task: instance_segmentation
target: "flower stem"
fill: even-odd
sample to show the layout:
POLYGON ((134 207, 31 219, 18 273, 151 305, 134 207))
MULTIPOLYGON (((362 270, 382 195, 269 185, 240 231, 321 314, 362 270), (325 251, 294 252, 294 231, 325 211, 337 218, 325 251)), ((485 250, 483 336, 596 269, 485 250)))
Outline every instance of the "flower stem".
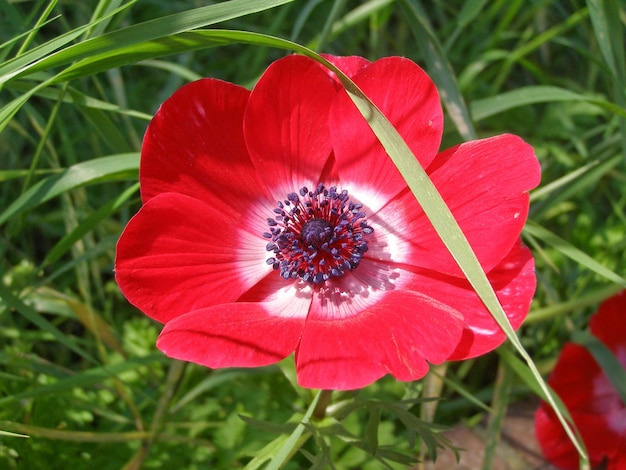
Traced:
POLYGON ((317 420, 321 420, 325 417, 327 408, 330 403, 332 394, 332 390, 322 390, 320 396, 319 400, 313 412, 313 418, 317 420))

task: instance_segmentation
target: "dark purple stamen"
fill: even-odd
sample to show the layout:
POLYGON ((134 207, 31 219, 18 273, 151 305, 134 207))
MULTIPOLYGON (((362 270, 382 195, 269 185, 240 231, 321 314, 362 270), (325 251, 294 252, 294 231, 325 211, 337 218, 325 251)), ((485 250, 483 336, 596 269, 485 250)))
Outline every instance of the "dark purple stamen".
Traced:
POLYGON ((347 190, 337 192, 337 187, 326 188, 321 183, 313 192, 304 187, 300 188, 299 193, 291 192, 284 201, 278 201, 277 206, 273 211, 277 216, 266 219, 271 231, 263 233, 263 237, 270 240, 265 247, 267 251, 273 252, 273 256, 266 260, 267 264, 280 271, 280 275, 286 279, 299 277, 308 282, 316 284, 322 283, 333 277, 340 277, 357 267, 368 247, 364 237, 372 233, 374 229, 368 225, 365 219, 365 213, 361 211, 362 205, 350 201, 347 190))

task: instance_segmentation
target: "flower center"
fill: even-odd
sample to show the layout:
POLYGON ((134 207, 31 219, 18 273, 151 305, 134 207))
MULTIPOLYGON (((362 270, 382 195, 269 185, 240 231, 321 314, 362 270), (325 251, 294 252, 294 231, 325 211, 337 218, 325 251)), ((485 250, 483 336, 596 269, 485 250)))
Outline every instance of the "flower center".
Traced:
POLYGON ((368 248, 365 236, 373 233, 373 228, 368 225, 365 219, 365 213, 361 211, 362 205, 351 201, 346 190, 339 192, 335 186, 327 188, 321 183, 313 192, 302 186, 298 193, 290 193, 285 200, 277 202, 277 206, 274 210, 276 217, 267 219, 270 231, 263 234, 265 238, 270 239, 266 246, 267 251, 273 252, 273 256, 267 259, 267 264, 280 271, 280 275, 286 279, 299 277, 308 282, 318 284, 322 283, 333 277, 340 277, 357 267, 368 248))

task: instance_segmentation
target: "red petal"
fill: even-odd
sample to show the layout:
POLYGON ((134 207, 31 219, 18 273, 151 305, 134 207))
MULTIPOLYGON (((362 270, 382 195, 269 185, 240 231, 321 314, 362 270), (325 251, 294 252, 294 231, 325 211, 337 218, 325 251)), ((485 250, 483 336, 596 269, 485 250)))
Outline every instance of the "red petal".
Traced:
POLYGON ((579 469, 579 459, 577 451, 567 436, 562 426, 556 418, 553 411, 544 404, 537 411, 535 415, 535 435, 540 445, 543 455, 553 464, 559 468, 565 470, 575 470, 579 469))
POLYGON ((176 192, 209 202, 213 205, 225 205, 233 211, 244 212, 249 205, 249 201, 263 198, 266 193, 263 185, 256 176, 246 148, 243 133, 243 114, 250 92, 238 86, 214 79, 203 79, 184 86, 175 92, 161 107, 148 127, 143 143, 140 172, 141 189, 144 202, 162 192, 176 192))
MULTIPOLYGON (((465 324, 463 335, 456 349, 449 359, 454 360, 462 360, 481 355, 493 350, 505 341, 505 335, 482 303, 467 281, 461 281, 454 289, 451 283, 448 288, 442 283, 423 286, 424 290, 437 299, 448 299, 447 303, 463 313, 465 324)), ((488 274, 488 278, 491 282, 513 328, 517 330, 527 316, 536 286, 536 278, 534 270, 534 261, 529 250, 519 242, 508 255, 488 274)))
MULTIPOLYGON (((587 413, 581 413, 574 409, 568 408, 587 450, 592 468, 599 468, 602 463, 607 461, 607 466, 602 468, 621 470, 617 463, 618 459, 623 459, 626 453, 626 449, 623 445, 625 438, 607 428, 607 423, 605 417, 587 413)), ((550 462, 559 468, 575 470, 579 468, 579 458, 576 450, 563 429, 555 414, 546 404, 542 403, 535 416, 535 433, 543 454, 550 462)), ((622 414, 621 419, 626 417, 622 414)))
POLYGON ((245 116, 244 131, 249 151, 260 176, 272 190, 276 200, 281 200, 304 185, 314 187, 318 184, 321 173, 331 153, 328 123, 328 114, 331 102, 336 93, 330 77, 315 61, 304 56, 292 55, 271 63, 252 91, 245 116))
POLYGON ((462 319, 458 312, 420 293, 397 290, 384 292, 367 289, 364 284, 362 292, 355 289, 355 280, 346 275, 341 279, 354 284, 349 288, 328 286, 326 291, 320 290, 311 307, 296 354, 296 364, 299 385, 312 388, 349 390, 364 387, 386 374, 393 374, 397 379, 406 381, 419 379, 428 372, 428 362, 441 363, 457 344, 462 325, 462 319))
POLYGON ((563 347, 558 360, 551 374, 548 382, 561 397, 568 408, 579 410, 591 410, 595 405, 595 398, 592 383, 597 381, 598 376, 601 374, 601 370, 589 352, 581 346, 569 343, 563 347))
MULTIPOLYGON (((428 170, 430 177, 453 214, 485 270, 490 271, 511 249, 519 237, 528 213, 528 191, 538 184, 541 170, 532 148, 518 137, 510 135, 502 135, 493 138, 469 142, 442 152, 428 170)), ((407 192, 382 209, 377 216, 387 225, 391 224, 398 234, 410 248, 405 247, 403 251, 411 253, 411 259, 405 259, 404 262, 458 276, 462 273, 411 193, 407 192)))
MULTIPOLYGON (((352 79, 377 106, 396 128, 414 153, 421 164, 426 167, 434 159, 440 144, 443 126, 443 116, 438 93, 433 83, 424 71, 408 59, 393 57, 379 60, 363 68, 352 79)), ((332 141, 342 184, 348 189, 353 186, 372 189, 371 199, 363 202, 375 211, 406 187, 404 180, 351 100, 345 92, 339 92, 331 111, 330 120, 332 141)))
POLYGON ((129 301, 151 317, 161 322, 166 322, 177 316, 199 308, 226 302, 232 302, 271 271, 271 267, 266 265, 265 241, 261 234, 253 235, 245 230, 250 222, 231 212, 223 212, 196 199, 178 193, 166 193, 150 199, 127 225, 118 243, 116 262, 116 279, 122 291, 129 301))
POLYGON ((264 366, 280 361, 291 353, 298 343, 304 322, 304 317, 283 317, 270 314, 268 306, 262 303, 229 303, 193 311, 174 319, 166 324, 157 341, 157 346, 168 356, 213 368, 232 367, 251 367, 264 366))
POLYGON ((616 390, 587 349, 579 345, 568 343, 563 348, 560 354, 556 365, 550 376, 548 383, 561 397, 566 406, 577 413, 592 414, 602 417, 604 421, 603 427, 622 433, 626 438, 626 420, 618 418, 626 413, 626 407, 622 402, 616 390))
MULTIPOLYGON (((332 63, 350 78, 354 77, 357 73, 371 63, 369 60, 359 56, 335 56, 327 54, 322 54, 322 56, 332 63)), ((339 88, 341 86, 336 77, 332 72, 328 71, 336 82, 339 88)))
POLYGON ((603 302, 599 308, 598 312, 591 318, 589 323, 592 334, 600 339, 617 357, 621 364, 626 368, 626 289, 603 302))
MULTIPOLYGON (((610 460, 607 468, 620 468, 614 466, 626 449, 623 445, 626 441, 626 409, 616 391, 588 351, 579 345, 568 343, 562 349, 554 369, 547 382, 560 397, 572 416, 586 446, 593 466, 599 465, 606 457, 610 460)), ((547 404, 543 403, 536 416, 537 437, 547 458, 556 465, 567 463, 573 465, 575 452, 572 445, 561 428, 554 413, 547 404)))

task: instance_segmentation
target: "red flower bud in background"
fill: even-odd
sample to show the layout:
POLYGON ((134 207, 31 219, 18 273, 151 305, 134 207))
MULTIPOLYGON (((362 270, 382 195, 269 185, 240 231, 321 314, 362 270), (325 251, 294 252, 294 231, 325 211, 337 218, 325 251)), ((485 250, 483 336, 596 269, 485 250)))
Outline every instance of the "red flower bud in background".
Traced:
MULTIPOLYGON (((568 343, 563 347, 548 383, 563 401, 579 431, 587 449, 592 467, 604 464, 607 470, 626 470, 626 405, 621 399, 617 391, 588 350, 577 344, 568 343)), ((626 368, 626 290, 603 302, 598 311, 590 320, 590 331, 613 353, 624 368, 626 368)), ((535 432, 545 457, 556 466, 563 469, 579 469, 579 456, 556 417, 553 411, 546 403, 542 403, 535 414, 535 432)))

